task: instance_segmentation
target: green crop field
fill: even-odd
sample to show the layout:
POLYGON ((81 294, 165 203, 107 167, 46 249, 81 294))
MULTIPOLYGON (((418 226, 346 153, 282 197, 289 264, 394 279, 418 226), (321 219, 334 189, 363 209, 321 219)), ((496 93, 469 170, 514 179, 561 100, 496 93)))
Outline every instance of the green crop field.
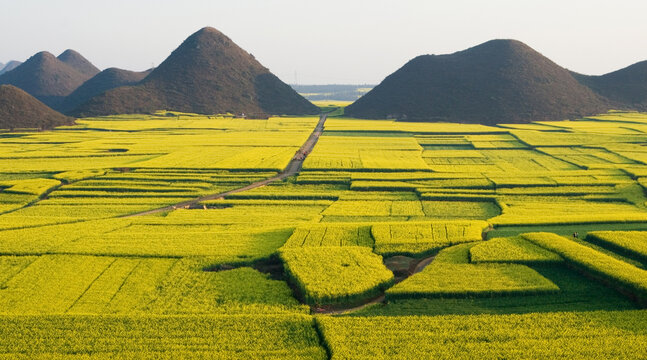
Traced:
POLYGON ((470 264, 468 258, 469 251, 473 244, 461 244, 442 250, 436 257, 433 262, 423 270, 391 288, 386 291, 387 299, 431 298, 436 297, 466 297, 532 294, 558 292, 560 288, 527 266, 516 264, 470 264))
POLYGON ((0 133, 0 359, 208 358, 225 359, 498 359, 556 358, 571 359, 647 358, 647 133, 647 114, 615 112, 578 120, 490 126, 344 118, 341 104, 320 104, 333 112, 315 146, 295 171, 283 173, 319 122, 319 117, 274 117, 263 120, 183 114, 181 118, 158 115, 127 115, 80 119, 77 124, 48 131, 0 133))

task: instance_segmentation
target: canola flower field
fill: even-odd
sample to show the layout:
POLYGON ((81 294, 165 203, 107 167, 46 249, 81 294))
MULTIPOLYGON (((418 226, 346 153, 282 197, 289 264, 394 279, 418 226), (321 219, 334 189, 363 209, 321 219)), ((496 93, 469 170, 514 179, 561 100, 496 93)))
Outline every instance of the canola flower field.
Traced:
POLYGON ((647 358, 647 150, 647 114, 614 112, 577 120, 491 126, 347 119, 339 110, 326 120, 324 132, 296 175, 248 190, 147 215, 140 213, 239 188, 276 176, 286 168, 318 123, 318 117, 275 117, 261 120, 187 114, 127 115, 77 120, 77 124, 43 132, 0 133, 0 359, 151 358, 293 359, 544 358, 647 358))

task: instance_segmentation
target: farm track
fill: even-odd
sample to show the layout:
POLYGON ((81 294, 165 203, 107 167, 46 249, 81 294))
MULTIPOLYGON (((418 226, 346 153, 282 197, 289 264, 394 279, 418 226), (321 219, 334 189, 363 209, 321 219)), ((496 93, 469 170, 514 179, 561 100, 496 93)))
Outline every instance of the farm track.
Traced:
POLYGON ((123 216, 124 218, 148 215, 174 210, 180 208, 186 208, 204 201, 224 198, 225 196, 250 190, 264 186, 274 182, 283 180, 300 172, 304 161, 308 154, 312 151, 323 131, 325 122, 327 118, 327 114, 321 114, 320 119, 315 128, 304 144, 300 148, 284 170, 278 174, 270 178, 253 183, 243 187, 223 192, 208 195, 160 208, 123 216))
MULTIPOLYGON (((342 314, 346 314, 356 312, 361 310, 372 305, 383 303, 385 299, 385 293, 373 298, 366 301, 360 305, 351 307, 343 308, 337 308, 325 309, 317 311, 313 313, 322 314, 337 315, 342 314)), ((436 255, 424 258, 417 262, 412 272, 406 277, 397 282, 401 282, 413 275, 420 272, 434 260, 435 256, 436 255)))

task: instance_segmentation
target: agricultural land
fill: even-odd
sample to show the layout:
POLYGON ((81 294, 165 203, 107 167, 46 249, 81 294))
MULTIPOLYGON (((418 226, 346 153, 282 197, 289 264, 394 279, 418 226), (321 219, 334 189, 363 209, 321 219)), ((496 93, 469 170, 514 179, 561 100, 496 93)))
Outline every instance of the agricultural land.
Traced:
POLYGON ((172 112, 87 118, 47 131, 0 132, 0 359, 422 359, 628 359, 647 358, 647 114, 632 112, 613 112, 575 120, 492 125, 408 122, 344 118, 343 106, 326 101, 318 104, 329 115, 251 119, 172 112))

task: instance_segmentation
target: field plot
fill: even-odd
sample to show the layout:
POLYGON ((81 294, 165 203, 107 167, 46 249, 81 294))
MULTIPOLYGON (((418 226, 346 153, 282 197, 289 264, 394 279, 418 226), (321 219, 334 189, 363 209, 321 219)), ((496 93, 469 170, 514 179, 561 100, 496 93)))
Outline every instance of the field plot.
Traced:
POLYGON ((473 201, 411 200, 402 200, 390 201, 386 199, 374 200, 347 200, 341 199, 335 202, 322 213, 325 221, 334 221, 340 218, 357 218, 359 222, 363 219, 390 221, 400 218, 406 220, 423 220, 427 218, 440 219, 485 219, 499 215, 499 209, 496 204, 486 201, 473 201))
POLYGON ((380 224, 376 224, 372 226, 371 232, 375 241, 375 252, 382 255, 395 254, 422 255, 430 253, 449 246, 465 242, 481 241, 482 237, 482 231, 488 225, 484 222, 450 221, 448 222, 415 222, 380 224))
POLYGON ((333 201, 339 199, 341 195, 348 192, 348 186, 345 184, 297 184, 280 182, 282 183, 273 183, 266 186, 254 189, 241 193, 228 195, 226 199, 247 199, 262 200, 266 199, 271 200, 290 200, 294 201, 303 200, 329 200, 333 201))
POLYGON ((86 236, 61 245, 56 251, 65 253, 84 254, 95 254, 119 256, 149 256, 170 257, 193 256, 209 256, 218 262, 241 263, 268 256, 281 246, 290 235, 292 229, 260 229, 255 231, 251 229, 246 231, 221 229, 214 231, 199 225, 180 226, 136 225, 105 234, 86 236))
POLYGON ((391 216, 424 216, 421 201, 402 201, 366 200, 364 201, 337 201, 324 211, 323 215, 328 216, 344 216, 351 217, 374 216, 390 217, 391 216))
POLYGON ((310 317, 301 315, 284 316, 258 315, 233 316, 172 316, 168 317, 152 316, 145 317, 131 316, 98 317, 92 316, 1 316, 0 335, 0 351, 2 357, 15 359, 54 358, 92 358, 105 359, 122 358, 155 359, 203 358, 218 359, 282 358, 321 360, 326 358, 324 349, 319 346, 319 340, 310 317))
POLYGON ((582 312, 511 315, 447 316, 427 317, 423 316, 353 317, 318 317, 317 320, 333 359, 388 359, 392 358, 411 359, 429 358, 446 359, 488 359, 507 358, 511 359, 548 358, 588 359, 599 358, 631 359, 644 352, 647 342, 647 328, 645 311, 601 311, 597 312, 582 312))
POLYGON ((324 305, 351 303, 377 295, 382 290, 393 283, 393 274, 383 265, 381 256, 372 253, 370 249, 362 247, 305 247, 298 249, 286 249, 281 251, 280 256, 285 265, 287 274, 300 290, 306 302, 311 304, 324 305))
POLYGON ((385 120, 376 121, 372 120, 348 119, 331 119, 326 124, 326 130, 334 132, 340 131, 349 132, 368 132, 373 131, 387 133, 398 133, 417 134, 419 133, 431 135, 436 134, 463 134, 486 133, 500 133, 500 128, 474 124, 436 123, 432 124, 412 122, 400 122, 385 120))
POLYGON ((165 217, 154 216, 133 218, 123 218, 88 221, 3 231, 0 237, 0 253, 18 255, 32 254, 37 255, 48 253, 125 256, 154 256, 161 257, 210 256, 214 262, 247 263, 272 254, 290 237, 294 226, 320 218, 319 213, 326 205, 316 205, 288 206, 284 204, 258 204, 254 205, 232 205, 228 208, 203 210, 178 210, 165 217), (256 222, 254 227, 249 226, 249 222, 256 222))
POLYGON ((549 313, 561 312, 611 310, 630 310, 640 308, 636 303, 626 296, 596 281, 582 275, 565 265, 552 263, 544 265, 533 264, 527 266, 558 286, 560 291, 530 295, 526 294, 511 294, 507 296, 432 297, 425 297, 394 299, 384 304, 370 306, 362 310, 352 313, 353 316, 396 316, 461 315, 508 314, 549 313))
POLYGON ((464 219, 487 219, 495 216, 500 213, 499 207, 495 204, 489 201, 479 201, 474 201, 422 201, 425 216, 435 218, 464 219))
POLYGON ((0 294, 1 314, 196 314, 303 313, 308 309, 297 302, 284 282, 269 279, 266 275, 250 268, 242 268, 219 272, 203 271, 204 266, 211 264, 209 259, 132 258, 120 257, 64 255, 44 255, 19 257, 0 257, 0 267, 3 271, 0 294))
POLYGON ((309 313, 309 308, 299 303, 292 295, 292 291, 284 281, 272 280, 268 275, 246 267, 216 272, 203 270, 204 265, 209 263, 208 259, 182 259, 175 263, 158 285, 146 304, 138 309, 138 313, 171 314, 252 314, 309 313))
POLYGON ((56 313, 63 313, 75 305, 77 298, 116 260, 104 257, 63 256, 45 256, 37 258, 20 272, 4 282, 0 297, 2 313, 25 314, 56 313))
POLYGON ((535 245, 519 237, 512 238, 495 238, 477 245, 471 247, 469 253, 470 257, 470 261, 475 263, 484 262, 525 263, 527 264, 542 263, 550 263, 561 262, 562 260, 558 255, 535 245))
POLYGON ((302 247, 337 246, 363 246, 372 247, 374 242, 371 236, 371 226, 364 224, 324 224, 319 225, 307 225, 296 228, 293 233, 283 246, 283 248, 302 247))
POLYGON ((634 164, 637 162, 603 148, 585 147, 566 147, 562 148, 558 147, 547 147, 545 148, 538 148, 538 150, 555 157, 576 165, 580 167, 589 169, 614 167, 612 165, 625 164, 634 164))
POLYGON ((445 249, 439 253, 434 261, 421 272, 414 275, 386 291, 387 299, 398 299, 445 297, 468 297, 483 296, 536 294, 558 292, 559 288, 553 283, 530 268, 520 264, 469 264, 469 250, 474 244, 462 244, 445 249))
POLYGON ((421 157, 422 149, 413 137, 369 137, 361 136, 323 136, 312 153, 304 163, 304 170, 384 170, 388 171, 399 170, 427 170, 427 166, 421 157))
POLYGON ((505 199, 501 201, 503 210, 501 215, 490 219, 491 223, 496 225, 569 224, 605 222, 642 222, 647 221, 647 212, 641 207, 622 201, 611 201, 604 199, 594 199, 588 200, 563 197, 549 197, 543 198, 536 196, 530 198, 521 196, 521 197, 505 199))

